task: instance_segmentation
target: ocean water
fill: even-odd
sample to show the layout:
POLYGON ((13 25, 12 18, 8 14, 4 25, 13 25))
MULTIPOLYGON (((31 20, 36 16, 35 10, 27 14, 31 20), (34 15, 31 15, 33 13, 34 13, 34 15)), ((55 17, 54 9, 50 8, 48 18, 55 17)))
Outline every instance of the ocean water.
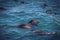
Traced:
POLYGON ((60 2, 55 0, 48 0, 50 1, 46 0, 2 0, 0 2, 0 6, 4 7, 6 10, 0 10, 0 40, 60 40, 60 6, 59 8, 60 5, 59 4, 60 2), (52 35, 46 36, 48 35, 44 36, 38 35, 30 31, 30 30, 18 28, 13 28, 19 25, 19 24, 28 23, 30 20, 35 19, 39 21, 39 26, 37 26, 36 30, 43 30, 47 32, 55 32, 53 31, 57 32, 57 34, 53 36, 52 35), (53 14, 47 14, 45 11, 50 9, 52 10, 57 13, 56 14, 56 16, 53 12, 53 14), (45 3, 49 6, 44 7, 46 8, 41 7, 41 3, 42 4, 45 3), (21 1, 24 1, 26 3, 22 4, 21 4, 21 1))

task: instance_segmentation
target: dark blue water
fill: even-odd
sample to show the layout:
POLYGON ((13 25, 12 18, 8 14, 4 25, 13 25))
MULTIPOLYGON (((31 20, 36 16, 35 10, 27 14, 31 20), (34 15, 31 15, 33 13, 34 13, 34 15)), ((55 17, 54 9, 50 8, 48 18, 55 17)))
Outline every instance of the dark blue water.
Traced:
POLYGON ((60 1, 54 0, 48 0, 50 1, 46 0, 1 0, 0 2, 0 6, 4 7, 6 9, 1 10, 0 8, 0 40, 60 40, 60 3, 59 5, 60 1), (52 35, 46 36, 44 36, 38 35, 30 31, 30 30, 18 28, 13 28, 16 26, 23 23, 27 23, 31 20, 34 19, 35 19, 39 21, 39 26, 37 26, 36 30, 43 30, 47 32, 48 31, 49 32, 53 32, 53 31, 57 32, 57 34, 53 36, 52 35), (50 9, 53 10, 56 14, 57 15, 53 14, 47 14, 45 11, 50 9), (40 4, 44 4, 42 3, 46 3, 48 6, 44 8, 40 6, 42 5, 40 4), (21 1, 24 1, 24 3, 21 3, 21 1))

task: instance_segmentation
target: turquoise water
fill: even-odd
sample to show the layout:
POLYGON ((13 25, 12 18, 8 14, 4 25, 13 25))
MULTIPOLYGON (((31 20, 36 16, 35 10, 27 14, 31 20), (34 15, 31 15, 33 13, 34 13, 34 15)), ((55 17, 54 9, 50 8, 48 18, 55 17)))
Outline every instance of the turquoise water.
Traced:
MULTIPOLYGON (((16 1, 18 2, 11 0, 7 1, 9 0, 4 1, 1 1, 0 3, 1 5, 0 6, 2 6, 6 8, 6 10, 2 11, 0 11, 1 12, 0 15, 0 31, 1 29, 0 36, 1 38, 0 39, 3 40, 60 40, 60 17, 59 19, 60 15, 59 12, 60 14, 59 10, 60 12, 60 10, 58 6, 54 7, 54 5, 59 5, 53 1, 48 0, 50 1, 46 0, 40 0, 42 1, 36 0, 23 0, 29 4, 20 4, 20 1, 22 0, 16 1), (39 21, 39 26, 37 26, 36 30, 42 30, 50 32, 56 31, 57 33, 57 35, 51 36, 43 36, 37 35, 29 30, 25 29, 13 28, 16 26, 20 24, 27 23, 31 20, 34 19, 35 19, 39 21), (57 15, 51 14, 46 14, 45 11, 47 10, 50 9, 54 11, 55 12, 57 12, 57 15), (43 3, 47 3, 48 5, 46 8, 42 8, 41 5, 43 3), (51 3, 50 4, 50 2, 51 2, 51 3)), ((59 3, 59 2, 58 1, 58 3, 59 3)))

